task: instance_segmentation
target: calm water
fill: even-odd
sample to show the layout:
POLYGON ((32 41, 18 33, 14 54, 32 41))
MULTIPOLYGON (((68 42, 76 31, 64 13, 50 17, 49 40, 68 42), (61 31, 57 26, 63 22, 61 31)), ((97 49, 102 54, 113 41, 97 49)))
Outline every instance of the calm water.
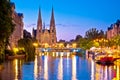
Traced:
MULTIPOLYGON (((9 61, 4 62, 4 68, 1 72, 0 70, 0 80, 115 80, 120 80, 120 65, 119 63, 115 63, 117 64, 113 66, 103 66, 95 64, 93 60, 83 58, 78 56, 72 55, 63 56, 63 52, 61 56, 60 54, 59 56, 60 52, 58 53, 53 53, 55 54, 49 53, 45 54, 45 55, 42 53, 37 56, 35 56, 35 60, 33 61, 29 61, 29 62, 24 60, 16 59, 9 61), (49 55, 50 54, 52 55, 49 55)), ((68 54, 70 54, 69 52, 68 54)))

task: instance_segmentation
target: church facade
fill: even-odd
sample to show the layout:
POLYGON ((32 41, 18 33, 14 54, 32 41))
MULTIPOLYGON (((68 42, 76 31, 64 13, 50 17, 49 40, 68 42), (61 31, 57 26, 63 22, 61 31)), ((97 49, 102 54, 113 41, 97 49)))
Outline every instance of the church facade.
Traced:
POLYGON ((37 30, 33 29, 33 37, 35 37, 40 47, 55 47, 56 43, 57 43, 56 30, 55 21, 54 16, 54 12, 52 7, 52 11, 51 16, 49 29, 45 28, 45 24, 42 24, 42 20, 40 8, 39 10, 38 17, 37 26, 37 30))

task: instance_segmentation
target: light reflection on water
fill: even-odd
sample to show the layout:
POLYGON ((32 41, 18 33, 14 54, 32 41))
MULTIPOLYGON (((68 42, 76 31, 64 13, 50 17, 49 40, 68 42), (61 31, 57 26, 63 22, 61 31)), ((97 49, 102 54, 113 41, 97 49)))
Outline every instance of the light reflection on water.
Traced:
POLYGON ((42 54, 44 53, 39 54, 39 56, 35 56, 35 60, 33 61, 26 62, 25 60, 16 59, 4 62, 4 68, 1 72, 0 70, 0 80, 120 80, 120 65, 119 63, 115 63, 117 64, 113 66, 105 66, 97 65, 94 61, 89 59, 85 59, 81 57, 73 55, 72 55, 69 53, 62 52, 62 56, 60 52, 59 53, 58 51, 56 55, 55 51, 52 55, 52 53, 45 53, 46 55, 42 54), (64 56, 64 54, 67 54, 67 56, 64 56))

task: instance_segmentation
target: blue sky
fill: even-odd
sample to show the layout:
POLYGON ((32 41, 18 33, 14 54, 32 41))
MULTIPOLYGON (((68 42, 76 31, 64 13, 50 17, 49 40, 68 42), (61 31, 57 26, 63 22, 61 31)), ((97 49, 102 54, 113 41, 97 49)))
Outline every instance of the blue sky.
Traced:
POLYGON ((71 39, 74 39, 77 35, 81 34, 80 35, 84 36, 86 31, 93 27, 93 28, 102 29, 105 31, 106 31, 108 26, 109 26, 113 23, 115 23, 117 19, 120 19, 120 0, 10 0, 15 3, 16 7, 16 12, 19 12, 24 14, 24 28, 31 32, 33 27, 36 28, 36 25, 32 25, 37 23, 38 13, 39 6, 41 9, 42 19, 44 23, 45 21, 46 27, 50 27, 46 25, 49 25, 50 21, 52 7, 53 5, 55 18, 57 33, 57 39, 64 39, 68 41, 71 39))

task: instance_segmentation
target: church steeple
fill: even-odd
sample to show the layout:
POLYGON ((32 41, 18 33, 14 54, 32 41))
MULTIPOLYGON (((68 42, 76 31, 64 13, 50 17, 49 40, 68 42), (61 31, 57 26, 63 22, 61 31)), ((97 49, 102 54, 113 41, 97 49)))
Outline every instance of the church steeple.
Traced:
POLYGON ((38 43, 41 47, 45 47, 46 42, 49 46, 50 47, 54 47, 57 41, 56 32, 55 22, 54 15, 54 11, 52 6, 52 10, 50 22, 50 29, 45 29, 45 23, 42 23, 41 14, 40 8, 39 11, 38 15, 37 28, 36 38, 38 42, 38 43))
POLYGON ((41 35, 42 29, 42 24, 41 11, 39 7, 38 17, 37 26, 37 32, 36 39, 39 41, 41 35))
POLYGON ((42 24, 41 11, 39 7, 38 17, 37 26, 37 28, 40 30, 42 30, 42 24))
POLYGON ((52 11, 50 23, 50 29, 52 32, 55 31, 55 25, 54 12, 53 8, 52 6, 52 11))

